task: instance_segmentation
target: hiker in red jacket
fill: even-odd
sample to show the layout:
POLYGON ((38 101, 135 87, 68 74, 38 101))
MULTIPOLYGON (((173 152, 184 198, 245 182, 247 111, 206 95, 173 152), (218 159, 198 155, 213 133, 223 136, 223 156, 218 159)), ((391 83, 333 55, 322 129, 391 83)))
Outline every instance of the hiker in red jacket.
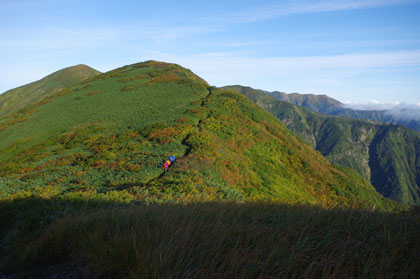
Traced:
POLYGON ((166 172, 167 171, 169 166, 171 163, 168 159, 164 164, 164 172, 166 172))
POLYGON ((164 164, 164 172, 166 172, 171 164, 175 161, 175 155, 173 155, 168 159, 170 160, 167 160, 164 164))

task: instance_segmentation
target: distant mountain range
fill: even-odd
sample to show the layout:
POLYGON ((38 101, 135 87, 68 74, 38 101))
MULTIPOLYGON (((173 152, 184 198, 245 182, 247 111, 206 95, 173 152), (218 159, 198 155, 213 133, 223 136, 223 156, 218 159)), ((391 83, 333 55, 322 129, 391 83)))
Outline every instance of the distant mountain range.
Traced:
MULTIPOLYGON (((420 108, 416 109, 401 107, 396 106, 396 109, 366 110, 354 109, 349 106, 338 101, 328 96, 324 95, 305 94, 293 93, 288 94, 283 92, 275 91, 272 92, 261 90, 279 100, 307 108, 313 111, 331 115, 349 117, 357 119, 367 119, 382 122, 388 122, 405 126, 420 132, 420 108)), ((233 88, 236 86, 229 86, 226 88, 233 88)), ((245 86, 242 90, 248 90, 245 86)))
MULTIPOLYGON (((272 93, 241 86, 227 86, 222 88, 240 92, 258 105, 271 113, 278 118, 291 130, 298 134, 308 142, 331 162, 352 168, 369 180, 379 193, 385 196, 407 204, 420 204, 420 137, 418 133, 403 126, 391 124, 383 124, 369 120, 353 119, 354 118, 331 116, 315 112, 304 107, 308 107, 316 111, 330 112, 339 111, 340 103, 334 99, 324 96, 276 93, 272 93), (278 100, 279 97, 288 102, 278 100)), ((341 113, 352 112, 348 109, 341 109, 341 113)), ((372 115, 377 112, 371 110, 372 115)), ((357 115, 359 111, 353 111, 357 115)))

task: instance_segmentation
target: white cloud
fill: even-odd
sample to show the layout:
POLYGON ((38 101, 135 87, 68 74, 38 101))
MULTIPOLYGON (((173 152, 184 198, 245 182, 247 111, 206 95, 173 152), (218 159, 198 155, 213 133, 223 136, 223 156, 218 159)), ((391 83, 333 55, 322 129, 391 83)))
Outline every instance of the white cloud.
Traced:
POLYGON ((370 102, 372 103, 365 104, 347 103, 343 105, 343 107, 352 109, 356 110, 383 111, 389 116, 391 116, 394 120, 405 121, 420 121, 420 104, 407 104, 400 102, 396 102, 389 104, 382 102, 378 101, 370 102))
POLYGON ((256 46, 269 44, 273 44, 273 42, 263 41, 246 41, 242 42, 235 42, 221 43, 217 43, 217 45, 227 47, 241 47, 256 46))
POLYGON ((162 28, 156 29, 158 28, 150 29, 153 31, 146 32, 146 36, 149 38, 159 42, 178 39, 191 36, 221 31, 220 29, 198 26, 180 26, 176 27, 168 27, 162 28))
POLYGON ((402 120, 411 120, 420 121, 420 108, 416 105, 399 104, 393 106, 389 109, 387 110, 387 114, 392 115, 394 118, 402 120))
POLYGON ((405 116, 405 118, 413 118, 420 119, 420 104, 408 104, 400 102, 387 103, 375 100, 373 100, 369 103, 364 104, 362 103, 344 103, 344 107, 349 108, 356 110, 374 110, 381 111, 386 110, 390 114, 396 115, 400 115, 401 117, 405 116))
POLYGON ((338 86, 343 78, 348 78, 370 69, 415 66, 420 66, 420 51, 402 51, 400 52, 372 53, 365 53, 341 55, 329 56, 308 56, 286 57, 259 57, 255 55, 240 56, 235 53, 221 52, 223 53, 206 53, 182 56, 177 56, 161 54, 157 59, 178 63, 192 69, 197 73, 205 78, 210 82, 215 82, 221 85, 244 82, 244 80, 257 80, 263 77, 268 78, 275 79, 279 77, 291 77, 295 78, 299 77, 312 80, 312 82, 327 83, 333 83, 338 86))
POLYGON ((268 20, 290 15, 310 13, 329 12, 349 10, 372 8, 384 6, 405 4, 410 3, 418 3, 418 0, 352 0, 348 1, 336 0, 328 0, 312 1, 302 0, 300 1, 283 1, 278 5, 253 9, 252 11, 239 13, 230 15, 230 18, 237 22, 251 22, 264 20, 268 20))

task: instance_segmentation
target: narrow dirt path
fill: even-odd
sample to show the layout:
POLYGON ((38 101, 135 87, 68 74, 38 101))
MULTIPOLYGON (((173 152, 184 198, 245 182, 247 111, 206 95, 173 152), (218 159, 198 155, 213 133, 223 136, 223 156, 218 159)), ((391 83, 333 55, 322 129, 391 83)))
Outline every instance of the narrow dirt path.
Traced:
MULTIPOLYGON (((181 156, 183 157, 187 157, 191 151, 191 146, 188 145, 187 141, 191 134, 189 134, 182 140, 181 144, 187 147, 186 152, 181 156)), ((200 100, 202 100, 200 106, 200 107, 204 107, 206 99, 207 99, 211 96, 212 92, 211 88, 207 88, 208 92, 208 94, 204 97, 200 100)), ((199 120, 197 124, 197 128, 199 129, 199 133, 201 130, 201 124, 205 118, 206 119, 211 115, 207 115, 207 116, 199 120)))
MULTIPOLYGON (((187 157, 190 153, 192 148, 191 147, 187 142, 189 137, 191 136, 191 134, 187 134, 181 142, 181 144, 185 146, 186 148, 186 150, 182 156, 179 157, 182 158, 187 157)), ((200 107, 204 107, 205 106, 205 102, 212 94, 212 90, 211 88, 207 88, 208 92, 209 93, 205 96, 201 98, 201 102, 200 107)), ((144 184, 146 185, 154 181, 161 179, 166 173, 163 171, 162 171, 159 176, 156 177, 151 179, 147 182, 144 184)), ((210 116, 210 112, 208 115, 199 120, 196 126, 197 127, 200 132, 201 130, 201 123, 210 116)))

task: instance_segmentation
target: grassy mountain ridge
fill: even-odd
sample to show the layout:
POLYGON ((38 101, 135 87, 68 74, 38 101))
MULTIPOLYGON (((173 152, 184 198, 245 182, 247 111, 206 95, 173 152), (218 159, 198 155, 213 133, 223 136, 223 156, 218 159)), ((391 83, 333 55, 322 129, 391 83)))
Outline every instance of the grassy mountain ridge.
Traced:
POLYGON ((330 116, 313 112, 307 109, 292 105, 286 102, 279 101, 262 91, 244 87, 243 91, 239 86, 229 88, 239 91, 258 105, 282 120, 288 128, 299 134, 332 162, 352 168, 369 180, 379 193, 396 200, 408 204, 420 204, 419 180, 420 166, 419 156, 420 146, 420 138, 417 133, 405 127, 396 125, 382 124, 361 120, 330 116))
POLYGON ((0 117, 16 112, 29 105, 39 102, 65 88, 73 85, 101 73, 85 65, 77 65, 66 68, 53 73, 39 80, 17 88, 9 90, 0 95, 0 117))
POLYGON ((367 182, 350 171, 333 167, 319 154, 288 131, 280 121, 256 106, 245 97, 237 93, 212 88, 204 81, 179 65, 150 61, 120 68, 90 79, 83 83, 67 89, 39 107, 27 119, 8 128, 0 134, 0 146, 3 159, 1 170, 1 181, 3 196, 10 196, 35 193, 48 196, 75 193, 110 195, 121 195, 125 199, 172 200, 212 200, 216 199, 239 200, 280 200, 294 202, 306 202, 325 206, 344 205, 389 208, 395 206, 377 194, 367 182), (162 164, 173 153, 179 158, 172 168, 170 175, 163 175, 162 164))
MULTIPOLYGON (((193 83, 186 77, 182 80, 188 86, 172 86, 164 82, 159 82, 159 78, 180 79, 172 73, 152 77, 166 71, 158 68, 154 71, 149 71, 152 67, 133 65, 128 67, 119 69, 88 79, 83 83, 63 90, 41 102, 40 106, 30 111, 29 116, 4 130, 0 135, 0 149, 6 150, 0 154, 0 158, 7 156, 44 142, 49 138, 67 132, 73 128, 77 130, 86 126, 100 126, 105 130, 116 130, 130 127, 135 128, 144 126, 157 121, 166 122, 165 114, 169 113, 180 117, 185 113, 183 101, 191 101, 208 93, 203 82, 194 88, 189 83, 193 83), (141 75, 147 71, 151 76, 141 75), (18 147, 14 142, 20 142, 18 147), (147 106, 152 108, 146 111, 147 106), (139 90, 141 94, 136 94, 139 90)), ((184 71, 179 75, 193 75, 184 71)), ((169 71, 180 71, 175 68, 169 71)))
POLYGON ((404 211, 407 207, 383 197, 364 179, 352 170, 330 164, 323 156, 273 116, 237 92, 212 87, 190 71, 178 65, 152 61, 122 67, 97 76, 63 90, 27 111, 26 117, 12 123, 0 134, 0 277, 25 278, 207 278, 313 277, 344 278, 397 276, 418 274, 414 263, 420 247, 417 240, 418 213, 404 211), (161 167, 171 154, 178 158, 166 174, 161 167))

